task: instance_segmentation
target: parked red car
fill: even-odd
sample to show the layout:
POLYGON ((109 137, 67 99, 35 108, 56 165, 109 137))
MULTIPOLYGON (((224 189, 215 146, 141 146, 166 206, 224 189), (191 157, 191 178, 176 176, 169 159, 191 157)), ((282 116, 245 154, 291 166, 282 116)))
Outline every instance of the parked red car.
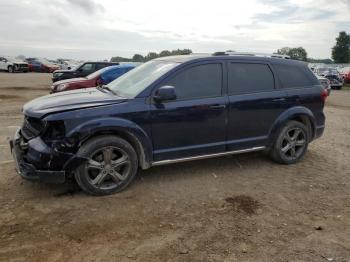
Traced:
POLYGON ((51 73, 59 69, 59 66, 55 64, 54 64, 49 61, 45 59, 35 58, 27 58, 26 61, 28 63, 29 71, 32 72, 42 72, 51 73))
POLYGON ((116 79, 127 72, 136 67, 134 66, 136 65, 126 64, 123 65, 119 65, 106 67, 99 70, 85 77, 68 79, 55 82, 51 87, 51 93, 55 93, 65 91, 77 89, 95 87, 101 85, 105 85, 116 79))
POLYGON ((350 67, 344 67, 346 68, 342 68, 340 71, 340 75, 341 74, 343 78, 345 83, 350 83, 350 67))

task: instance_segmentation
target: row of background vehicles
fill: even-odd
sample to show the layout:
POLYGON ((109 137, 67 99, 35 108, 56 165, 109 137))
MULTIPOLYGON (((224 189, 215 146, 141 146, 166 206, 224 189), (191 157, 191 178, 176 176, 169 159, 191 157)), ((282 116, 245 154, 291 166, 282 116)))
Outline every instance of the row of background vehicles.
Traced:
POLYGON ((341 68, 330 67, 325 65, 310 65, 311 70, 315 73, 322 85, 328 90, 335 89, 339 90, 343 88, 344 83, 350 83, 350 66, 346 66, 341 68))
POLYGON ((7 71, 11 73, 18 72, 42 72, 53 73, 51 91, 50 93, 53 93, 71 90, 83 88, 97 87, 106 85, 137 66, 140 63, 122 63, 122 64, 104 61, 98 62, 86 62, 77 64, 74 66, 66 60, 60 60, 53 62, 46 59, 32 58, 28 58, 24 61, 19 59, 8 57, 0 57, 0 70, 7 71))
POLYGON ((71 69, 76 67, 82 63, 81 61, 67 60, 59 59, 55 60, 50 60, 43 58, 16 58, 8 56, 0 56, 0 70, 10 72, 8 73, 23 72, 37 72, 52 73, 57 70, 66 69, 71 69))
MULTIPOLYGON (((119 65, 119 63, 115 63, 103 61, 99 62, 82 62, 72 60, 58 59, 54 61, 43 58, 27 58, 23 60, 18 58, 6 57, 0 57, 0 70, 7 71, 11 73, 18 72, 39 72, 54 73, 52 78, 53 84, 51 87, 51 93, 83 88, 93 87, 105 85, 132 69, 138 64, 136 63, 119 65), (107 70, 106 67, 110 67, 115 66, 107 70)), ((326 89, 330 95, 331 89, 341 89, 344 83, 350 83, 350 66, 337 67, 333 67, 329 65, 319 64, 309 64, 309 66, 325 89, 326 89)))

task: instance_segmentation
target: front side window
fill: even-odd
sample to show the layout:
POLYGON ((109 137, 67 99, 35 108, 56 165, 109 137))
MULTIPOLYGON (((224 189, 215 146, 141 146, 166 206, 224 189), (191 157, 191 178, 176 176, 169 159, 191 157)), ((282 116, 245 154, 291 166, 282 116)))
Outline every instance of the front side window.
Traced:
POLYGON ((268 65, 264 64, 242 63, 231 63, 229 66, 229 82, 228 91, 230 95, 239 94, 254 93, 258 92, 271 91, 274 89, 274 78, 272 73, 268 65))
POLYGON ((174 77, 167 81, 164 85, 174 86, 176 91, 177 100, 196 99, 196 98, 215 97, 220 96, 222 91, 222 64, 205 64, 191 67, 179 73, 174 77))
POLYGON ((297 66, 287 65, 277 64, 279 65, 274 65, 278 74, 283 87, 284 88, 294 88, 311 86, 312 84, 311 80, 307 77, 306 73, 299 67, 297 66))

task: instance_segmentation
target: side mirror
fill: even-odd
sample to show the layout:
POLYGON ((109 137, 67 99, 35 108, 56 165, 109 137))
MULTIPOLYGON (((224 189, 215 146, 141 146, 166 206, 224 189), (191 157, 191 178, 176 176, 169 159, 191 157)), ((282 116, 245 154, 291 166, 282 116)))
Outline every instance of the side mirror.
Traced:
POLYGON ((176 95, 175 88, 174 86, 161 86, 156 92, 153 98, 155 102, 160 103, 164 101, 174 100, 176 99, 176 95))

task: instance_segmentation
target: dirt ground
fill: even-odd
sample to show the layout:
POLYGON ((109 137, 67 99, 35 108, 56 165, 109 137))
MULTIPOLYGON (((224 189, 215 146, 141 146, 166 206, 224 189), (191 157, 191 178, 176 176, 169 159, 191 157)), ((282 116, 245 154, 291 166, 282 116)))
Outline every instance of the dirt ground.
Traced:
POLYGON ((324 136, 312 143, 303 161, 295 165, 287 166, 275 164, 260 152, 152 168, 139 174, 134 183, 122 193, 104 197, 92 197, 73 190, 71 185, 43 185, 22 180, 15 172, 7 140, 22 122, 21 107, 28 100, 48 93, 51 74, 16 74, 0 73, 0 261, 196 261, 350 261, 350 91, 333 91, 325 108, 327 124, 324 136))

